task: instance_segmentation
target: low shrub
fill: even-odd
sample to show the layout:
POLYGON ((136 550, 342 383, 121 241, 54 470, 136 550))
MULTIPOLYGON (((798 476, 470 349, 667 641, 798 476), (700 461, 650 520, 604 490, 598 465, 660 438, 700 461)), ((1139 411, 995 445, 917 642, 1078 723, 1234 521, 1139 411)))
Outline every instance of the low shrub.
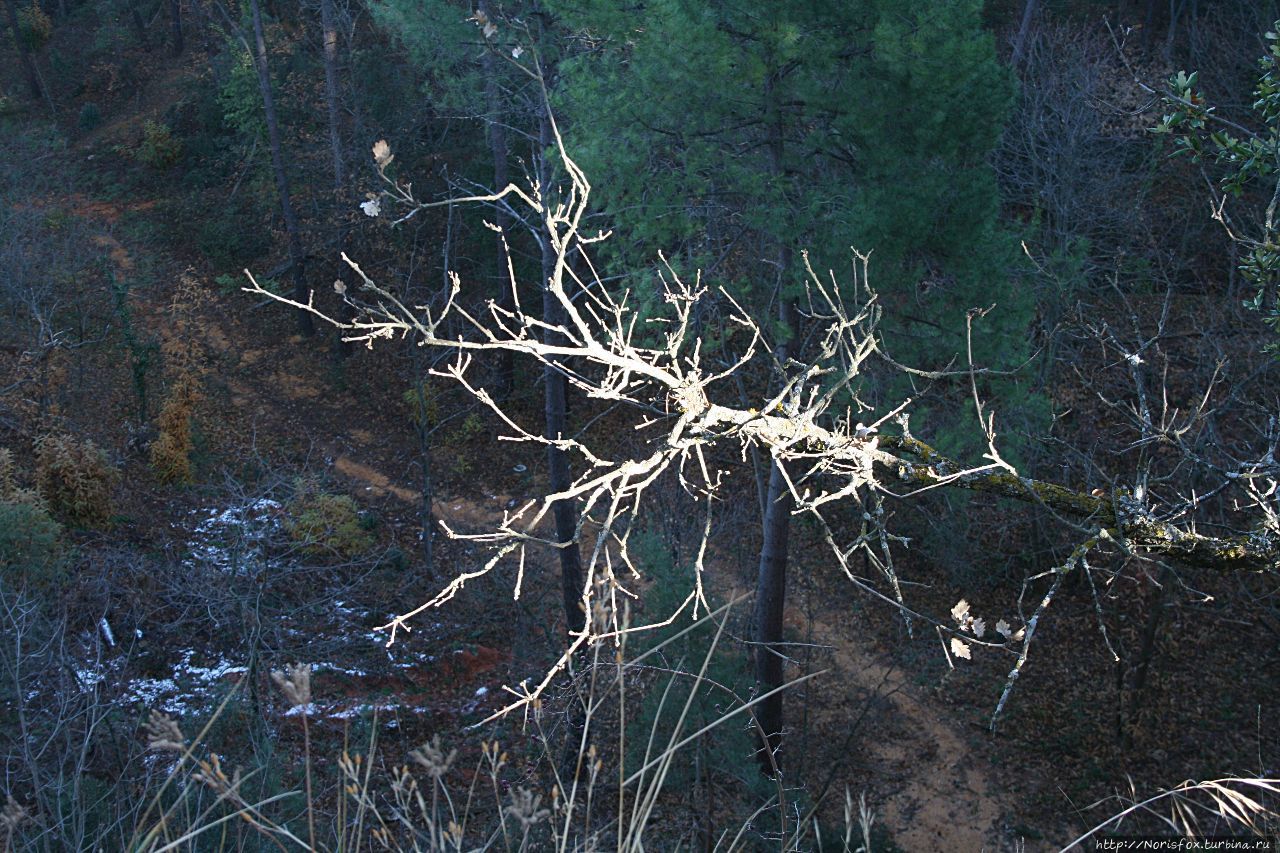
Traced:
POLYGON ((479 437, 488 435, 488 431, 483 419, 476 413, 472 412, 466 416, 456 428, 451 431, 445 442, 451 444, 465 444, 479 437))
POLYGON ((408 389, 402 394, 402 399, 408 410, 410 420, 416 428, 423 429, 434 425, 439 422, 440 412, 438 395, 430 385, 424 382, 408 389))
POLYGON ((182 142, 174 137, 168 125, 162 122, 147 120, 143 124, 143 137, 138 147, 134 152, 135 159, 147 166, 158 169, 169 169, 178 162, 182 153, 182 142))
POLYGON ((29 503, 0 501, 0 575, 7 586, 15 588, 30 587, 45 588, 56 585, 65 577, 65 549, 62 537, 62 527, 43 507, 29 503))
POLYGON ((56 517, 78 526, 102 526, 108 523, 113 511, 112 492, 119 475, 102 450, 88 440, 80 440, 65 434, 46 434, 36 439, 36 483, 41 498, 56 517))
POLYGON ((352 559, 365 555, 374 547, 376 540, 353 498, 348 495, 323 492, 313 483, 299 480, 293 500, 286 507, 288 518, 284 524, 290 539, 299 544, 304 553, 319 555, 335 555, 345 559, 352 559))
POLYGON ((168 483, 191 483, 194 478, 191 456, 195 448, 193 429, 196 407, 201 398, 201 367, 205 358, 203 347, 198 343, 196 311, 202 297, 200 284, 191 271, 180 274, 169 310, 171 333, 161 346, 168 383, 168 393, 158 418, 157 429, 158 434, 150 449, 151 465, 161 481, 168 483))
POLYGON ((65 549, 62 537, 62 527, 49 514, 39 494, 18 484, 12 454, 8 449, 0 448, 0 576, 8 587, 47 587, 58 583, 65 574, 65 549))
POLYGON ((157 437, 150 447, 150 463, 158 478, 165 483, 191 483, 194 478, 191 456, 194 446, 192 435, 192 419, 199 394, 196 381, 192 378, 183 378, 171 388, 159 415, 157 437))
POLYGON ((33 51, 39 51, 52 38, 53 30, 53 24, 51 18, 38 4, 34 2, 18 11, 18 35, 25 47, 33 51))
POLYGON ((0 448, 0 502, 32 504, 43 507, 43 502, 38 492, 34 490, 23 488, 18 481, 16 468, 11 451, 6 448, 0 448))

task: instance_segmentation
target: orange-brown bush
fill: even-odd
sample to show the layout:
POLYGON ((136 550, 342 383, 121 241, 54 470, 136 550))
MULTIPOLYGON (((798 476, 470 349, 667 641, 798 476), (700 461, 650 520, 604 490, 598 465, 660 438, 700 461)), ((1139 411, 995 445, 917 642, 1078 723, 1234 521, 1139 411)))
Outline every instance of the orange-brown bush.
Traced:
POLYGON ((20 503, 45 508, 44 501, 37 490, 22 487, 19 483, 12 452, 7 448, 0 448, 0 502, 9 503, 20 503))
POLYGON ((192 420, 195 404, 199 396, 196 379, 184 376, 172 385, 158 419, 158 435, 150 448, 150 463, 158 478, 164 483, 190 483, 193 479, 191 455, 194 446, 192 439, 192 420))
POLYGON ((190 483, 195 479, 190 456, 193 449, 192 427, 196 406, 201 397, 200 366, 203 352, 194 334, 194 312, 198 299, 198 284, 191 274, 183 274, 170 308, 172 326, 161 347, 169 382, 169 391, 158 418, 158 438, 151 444, 150 455, 151 466, 160 480, 167 483, 190 483))
POLYGON ((48 433, 36 438, 36 484, 39 493, 53 514, 72 524, 83 526, 100 526, 109 522, 113 509, 112 492, 119 476, 104 452, 89 440, 80 440, 66 434, 48 433))

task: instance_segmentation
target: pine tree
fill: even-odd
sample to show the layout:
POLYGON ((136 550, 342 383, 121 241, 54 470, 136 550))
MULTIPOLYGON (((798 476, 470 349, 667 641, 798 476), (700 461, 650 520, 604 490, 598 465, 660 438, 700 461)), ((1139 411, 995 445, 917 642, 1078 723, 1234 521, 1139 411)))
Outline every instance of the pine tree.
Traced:
MULTIPOLYGON (((800 250, 810 250, 818 269, 846 268, 848 246, 875 253, 875 285, 889 304, 888 332, 900 360, 941 367, 965 352, 970 309, 999 306, 974 328, 974 359, 987 365, 1019 360, 1032 302, 1011 285, 1012 240, 995 225, 999 198, 988 161, 1013 93, 1011 78, 997 62, 992 39, 980 30, 981 3, 971 0, 907 7, 890 0, 826 3, 651 0, 640 13, 604 0, 564 1, 564 15, 589 48, 566 62, 556 105, 567 118, 569 145, 602 201, 604 219, 620 233, 611 245, 613 270, 636 288, 636 273, 663 251, 679 265, 700 268, 762 313, 776 305, 775 392, 802 332, 792 303, 801 294, 800 250)), ((756 596, 755 667, 759 694, 775 691, 784 684, 782 636, 791 505, 785 474, 774 460, 767 480, 756 596)), ((762 770, 772 775, 781 763, 782 695, 776 691, 756 705, 762 770)))

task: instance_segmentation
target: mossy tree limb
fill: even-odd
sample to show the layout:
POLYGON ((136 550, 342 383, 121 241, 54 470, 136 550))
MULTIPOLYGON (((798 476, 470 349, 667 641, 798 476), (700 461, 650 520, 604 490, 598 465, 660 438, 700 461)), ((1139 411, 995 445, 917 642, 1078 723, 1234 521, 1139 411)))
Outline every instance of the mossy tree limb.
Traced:
POLYGON ((1053 511, 1097 526, 1122 545, 1132 550, 1163 555, 1186 564, 1223 571, 1274 571, 1280 568, 1280 538, 1272 531, 1259 530, 1247 534, 1217 537, 1204 535, 1158 519, 1137 500, 1127 493, 1098 495, 1081 492, 1056 484, 1017 475, 1006 470, 968 470, 915 437, 886 435, 879 438, 878 446, 918 459, 921 464, 899 459, 896 474, 902 481, 921 486, 950 486, 1041 504, 1053 511))

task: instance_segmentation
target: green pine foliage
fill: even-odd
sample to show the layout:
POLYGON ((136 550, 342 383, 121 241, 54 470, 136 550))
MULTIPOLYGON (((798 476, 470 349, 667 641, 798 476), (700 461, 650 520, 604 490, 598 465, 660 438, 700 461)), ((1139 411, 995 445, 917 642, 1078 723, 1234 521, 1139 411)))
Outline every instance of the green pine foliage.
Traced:
POLYGON ((230 49, 231 60, 228 75, 217 96, 225 125, 232 128, 244 139, 266 139, 266 127, 256 70, 249 50, 233 45, 230 49))
POLYGON ((26 503, 0 502, 0 575, 6 586, 43 588, 55 585, 64 577, 65 565, 61 526, 41 507, 26 503))
MULTIPOLYGON (((786 294, 799 297, 806 276, 800 252, 807 251, 818 274, 831 270, 855 305, 850 248, 870 254, 869 282, 885 309, 879 335, 898 362, 927 369, 986 367, 1008 370, 1022 366, 1030 354, 1026 334, 1035 312, 1035 294, 1020 279, 1016 238, 998 220, 1000 197, 990 161, 1012 103, 1015 83, 998 60, 992 36, 982 29, 980 1, 906 5, 887 0, 861 0, 840 4, 772 2, 746 5, 655 0, 639 18, 604 0, 563 5, 563 18, 590 47, 565 60, 554 96, 571 154, 589 177, 605 223, 618 233, 600 248, 608 269, 643 301, 662 297, 645 270, 656 271, 659 251, 684 275, 700 268, 708 282, 725 286, 758 318, 769 318, 779 275, 786 294), (787 257, 791 268, 778 270, 777 259, 787 257)), ((1000 414, 1001 426, 1035 432, 1047 408, 1022 377, 983 382, 980 392, 1000 414)), ((957 418, 953 402, 944 418, 917 406, 917 427, 950 452, 966 454, 983 444, 974 418, 957 418)), ((900 400, 913 393, 904 377, 890 387, 864 390, 870 400, 900 400)))
MULTIPOLYGON (((779 283, 788 297, 801 297, 806 276, 800 253, 807 252, 820 275, 831 269, 854 303, 851 249, 871 254, 870 283, 885 309, 879 332, 896 361, 925 369, 980 367, 1010 370, 1025 364, 1036 293, 1022 278, 1016 236, 998 221, 1000 198, 990 160, 1013 102, 1015 84, 983 26, 979 0, 908 6, 886 0, 837 4, 772 0, 751 5, 654 0, 640 14, 605 0, 552 1, 536 15, 503 5, 491 19, 446 1, 383 0, 375 6, 375 18, 404 44, 422 78, 421 88, 438 113, 472 118, 473 144, 481 145, 487 116, 485 50, 502 92, 500 110, 513 138, 534 135, 542 91, 530 71, 540 67, 567 150, 590 179, 600 225, 615 233, 595 250, 606 278, 631 291, 630 302, 642 312, 662 302, 660 253, 680 274, 726 288, 777 338, 790 333, 770 326, 779 283)), ((1045 422, 1046 403, 1031 389, 1031 376, 983 380, 978 392, 999 415, 1003 446, 1014 463, 1021 461, 1016 433, 1035 433, 1045 422)), ((985 446, 975 418, 955 416, 962 389, 917 406, 916 428, 948 452, 964 456, 985 446)), ((737 329, 710 323, 699 328, 704 354, 728 346, 737 329)), ((864 388, 869 402, 898 401, 913 393, 902 376, 887 387, 864 388)), ((492 175, 483 158, 470 158, 473 182, 484 186, 492 175)), ((524 144, 512 150, 513 175, 529 169, 524 144)))
POLYGON ((38 493, 19 486, 11 451, 0 447, 0 580, 9 588, 27 587, 46 588, 64 578, 66 550, 62 541, 62 526, 51 517, 38 493))
POLYGON ((783 274, 796 287, 803 278, 798 251, 811 251, 816 269, 848 270, 848 247, 873 253, 872 282, 890 308, 886 332, 904 330, 913 344, 900 357, 936 366, 963 352, 967 310, 997 306, 980 324, 974 357, 986 363, 1018 362, 1032 298, 1014 285, 1015 243, 997 224, 998 194, 989 159, 1014 94, 1010 76, 998 63, 992 37, 981 30, 981 3, 966 0, 915 7, 879 0, 842 4, 766 3, 741 6, 658 0, 639 19, 608 2, 566 5, 564 16, 593 38, 593 48, 567 61, 556 97, 573 155, 588 175, 610 223, 626 236, 612 242, 618 272, 652 264, 659 251, 732 283, 739 294, 765 299, 777 272, 762 260, 762 247, 789 246, 797 262, 783 274))
POLYGON ((477 116, 483 113, 483 83, 479 75, 478 57, 481 50, 479 32, 465 21, 467 14, 462 7, 444 0, 383 0, 370 6, 375 19, 385 29, 399 39, 425 78, 424 86, 438 109, 455 114, 477 116))

